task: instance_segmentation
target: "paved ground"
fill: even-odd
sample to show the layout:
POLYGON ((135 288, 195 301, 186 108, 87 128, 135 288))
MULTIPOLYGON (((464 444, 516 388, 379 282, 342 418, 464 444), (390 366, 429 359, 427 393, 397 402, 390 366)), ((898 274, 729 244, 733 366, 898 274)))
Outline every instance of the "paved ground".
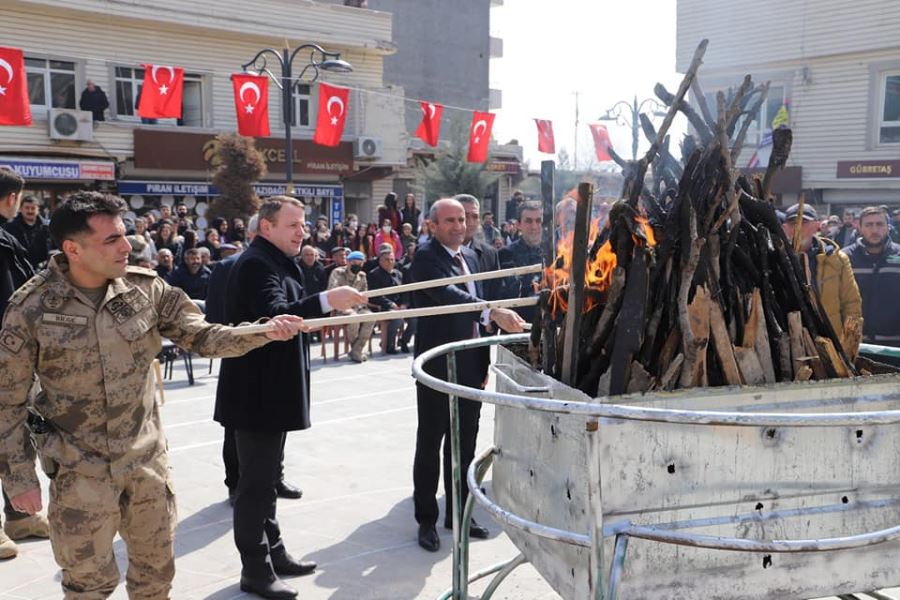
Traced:
MULTIPOLYGON (((289 434, 286 450, 286 478, 304 489, 302 500, 279 500, 278 514, 288 549, 297 556, 318 561, 320 567, 314 575, 290 580, 304 599, 392 600, 436 597, 451 584, 450 535, 441 529, 443 547, 438 554, 427 553, 416 545, 411 490, 411 473, 416 421, 414 384, 410 374, 411 359, 408 355, 388 358, 378 357, 363 364, 314 360, 312 429, 289 434)), ((249 597, 238 590, 239 559, 233 544, 230 509, 226 501, 221 454, 222 428, 211 420, 217 376, 207 375, 208 359, 194 360, 198 377, 195 385, 188 388, 183 370, 176 369, 174 379, 168 383, 163 417, 168 437, 180 517, 176 547, 178 569, 172 598, 221 600, 249 597)), ((21 543, 19 558, 0 563, 0 600, 60 598, 59 575, 48 541, 21 543)), ((476 518, 491 527, 492 539, 475 543, 472 548, 473 568, 483 567, 512 557, 518 552, 486 515, 476 513, 476 518)), ((520 568, 504 585, 506 589, 498 598, 537 599, 558 598, 530 567, 520 568)), ((480 440, 484 444, 491 439, 492 409, 484 407, 480 440)), ((118 539, 116 549, 124 579, 124 544, 118 539)), ((112 598, 126 598, 123 581, 112 598)))
MULTIPOLYGON (((373 600, 434 599, 451 584, 450 534, 441 529, 443 550, 433 555, 417 547, 411 495, 411 470, 416 422, 414 384, 410 374, 410 356, 389 358, 379 357, 361 365, 345 362, 313 362, 313 428, 288 436, 285 465, 288 480, 304 488, 304 499, 279 501, 278 512, 288 549, 297 556, 318 561, 320 567, 314 575, 290 580, 301 592, 300 599, 373 600)), ((239 561, 232 538, 230 509, 226 501, 221 454, 222 429, 211 420, 217 376, 207 374, 209 360, 196 359, 197 383, 189 388, 182 368, 176 368, 174 379, 168 383, 163 416, 168 435, 180 517, 176 547, 177 574, 172 597, 177 600, 250 598, 238 590, 239 561)), ((30 600, 60 598, 59 573, 46 540, 21 543, 19 558, 0 563, 0 600, 30 600)), ((476 511, 476 518, 491 528, 492 538, 472 544, 472 571, 512 557, 518 552, 487 516, 476 511)), ((521 567, 509 578, 495 598, 526 600, 558 599, 530 566, 521 567)), ((481 446, 492 438, 493 411, 487 404, 482 411, 481 446)), ((123 574, 125 567, 125 547, 119 539, 115 548, 123 574)), ((112 598, 125 599, 124 582, 112 598)), ((886 598, 900 598, 900 589, 893 589, 886 598)), ((471 592, 476 595, 483 587, 475 585, 471 592)))

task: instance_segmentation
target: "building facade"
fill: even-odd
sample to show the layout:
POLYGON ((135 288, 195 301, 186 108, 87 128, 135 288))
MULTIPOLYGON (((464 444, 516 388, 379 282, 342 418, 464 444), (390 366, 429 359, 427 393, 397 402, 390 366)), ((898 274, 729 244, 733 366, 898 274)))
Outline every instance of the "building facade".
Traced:
POLYGON ((854 3, 826 0, 811 2, 780 2, 773 0, 746 3, 705 0, 677 0, 677 69, 684 72, 700 39, 709 38, 709 45, 699 77, 706 94, 737 84, 747 72, 757 81, 771 81, 769 97, 742 157, 742 167, 754 157, 753 142, 757 144, 756 161, 764 168, 767 160, 766 136, 773 127, 785 122, 794 130, 788 177, 798 180, 780 199, 786 205, 796 201, 800 190, 815 204, 833 214, 843 209, 875 204, 900 207, 900 15, 900 3, 864 0, 854 3))
MULTIPOLYGON (((293 118, 293 157, 286 157, 280 92, 273 81, 268 88, 271 137, 256 140, 267 161, 269 175, 258 184, 261 194, 284 193, 286 160, 293 160, 295 193, 306 201, 311 215, 322 214, 341 219, 347 212, 374 213, 371 188, 406 163, 407 141, 402 117, 403 91, 384 84, 384 58, 394 52, 391 14, 306 0, 275 0, 253 5, 232 0, 181 2, 177 0, 135 0, 123 4, 97 0, 11 0, 3 3, 4 45, 24 49, 33 120, 30 127, 4 127, 0 139, 0 162, 16 169, 28 179, 30 189, 52 204, 59 197, 75 189, 92 188, 119 192, 137 212, 165 203, 184 201, 200 215, 217 192, 211 185, 216 134, 237 130, 231 78, 263 48, 297 47, 310 41, 338 53, 353 66, 352 74, 321 73, 319 80, 351 88, 346 127, 339 147, 327 148, 311 143, 317 117, 318 85, 303 83, 295 91, 293 118), (135 108, 144 77, 143 64, 180 66, 185 70, 183 119, 142 123, 135 108), (109 102, 104 121, 92 121, 90 113, 79 110, 79 100, 89 80, 104 90, 109 102)), ((306 65, 309 55, 300 52, 293 67, 296 74, 306 65)), ((280 76, 280 68, 268 61, 272 73, 280 76)))

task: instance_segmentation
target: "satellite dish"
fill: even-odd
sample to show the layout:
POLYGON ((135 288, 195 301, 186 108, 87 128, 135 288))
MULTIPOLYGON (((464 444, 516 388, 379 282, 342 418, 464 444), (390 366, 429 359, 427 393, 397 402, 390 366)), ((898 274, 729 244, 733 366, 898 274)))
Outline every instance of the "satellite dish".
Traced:
POLYGON ((163 195, 161 198, 161 205, 172 207, 174 204, 174 197, 170 195, 163 195))
POLYGON ((130 197, 129 205, 134 209, 140 209, 144 204, 144 200, 143 196, 139 195, 134 195, 130 197))
POLYGON ((207 204, 203 202, 200 202, 195 204, 195 210, 196 214, 202 217, 207 212, 208 208, 207 204))
POLYGON ((189 195, 183 197, 183 204, 189 209, 194 208, 197 203, 196 197, 189 195))
POLYGON ((208 227, 208 223, 206 218, 204 217, 200 217, 196 220, 196 224, 197 228, 202 230, 207 228, 208 227))

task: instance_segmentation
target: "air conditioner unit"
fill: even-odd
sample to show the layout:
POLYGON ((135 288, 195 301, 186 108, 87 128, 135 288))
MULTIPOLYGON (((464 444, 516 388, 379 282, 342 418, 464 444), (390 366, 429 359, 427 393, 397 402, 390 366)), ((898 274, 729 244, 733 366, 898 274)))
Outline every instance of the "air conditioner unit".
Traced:
POLYGON ((91 112, 71 109, 49 109, 49 135, 51 139, 73 140, 80 141, 93 141, 93 117, 91 112))
POLYGON ((373 159, 380 158, 383 153, 383 141, 377 138, 366 136, 359 136, 354 142, 354 157, 357 159, 373 159))

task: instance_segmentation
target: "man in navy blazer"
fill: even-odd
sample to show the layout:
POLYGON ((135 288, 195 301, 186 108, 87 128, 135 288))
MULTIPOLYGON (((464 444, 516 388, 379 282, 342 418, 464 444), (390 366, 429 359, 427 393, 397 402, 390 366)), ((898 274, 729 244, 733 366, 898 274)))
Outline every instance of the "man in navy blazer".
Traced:
MULTIPOLYGON (((234 504, 234 538, 242 560, 241 590, 267 598, 288 599, 296 597, 297 592, 282 582, 277 575, 304 575, 314 571, 316 563, 296 561, 285 549, 275 515, 278 480, 286 431, 310 428, 309 403, 309 358, 308 335, 304 334, 286 342, 274 342, 266 352, 251 351, 239 359, 223 359, 219 378, 214 419, 226 427, 233 428, 240 472, 234 504)), ((303 204, 291 197, 279 196, 265 200, 259 211, 259 234, 233 266, 227 282, 225 316, 226 322, 241 323, 286 313, 310 319, 366 302, 365 297, 351 287, 341 287, 310 296, 304 294, 302 273, 294 258, 300 251, 303 240, 305 212, 303 204)))
MULTIPOLYGON (((447 396, 417 383, 418 426, 414 467, 414 489, 415 517, 419 525, 418 542, 424 549, 434 552, 441 546, 436 526, 439 510, 436 495, 440 473, 442 442, 444 446, 443 462, 446 502, 444 527, 451 527, 452 485, 449 432, 449 402, 447 396)), ((478 255, 463 244, 466 233, 466 218, 463 206, 456 199, 442 199, 432 205, 429 217, 433 225, 433 238, 420 246, 412 262, 411 273, 414 282, 479 272, 478 255)), ((524 322, 515 312, 507 309, 492 309, 481 312, 461 312, 419 319, 415 345, 415 356, 445 343, 479 337, 479 325, 487 325, 493 322, 505 331, 518 332, 523 330, 524 322)), ((464 284, 433 287, 413 293, 413 305, 420 307, 479 302, 484 298, 479 281, 464 284)), ((460 419, 461 465, 464 473, 474 457, 481 403, 460 398, 459 407, 460 419)), ((457 353, 457 382, 472 387, 480 388, 487 375, 488 363, 483 352, 472 350, 457 353)), ((446 359, 442 357, 424 364, 425 371, 441 379, 447 380, 446 359)), ((473 522, 469 532, 472 537, 485 538, 489 531, 473 522)), ((463 479, 461 501, 465 502, 469 490, 463 479)))

